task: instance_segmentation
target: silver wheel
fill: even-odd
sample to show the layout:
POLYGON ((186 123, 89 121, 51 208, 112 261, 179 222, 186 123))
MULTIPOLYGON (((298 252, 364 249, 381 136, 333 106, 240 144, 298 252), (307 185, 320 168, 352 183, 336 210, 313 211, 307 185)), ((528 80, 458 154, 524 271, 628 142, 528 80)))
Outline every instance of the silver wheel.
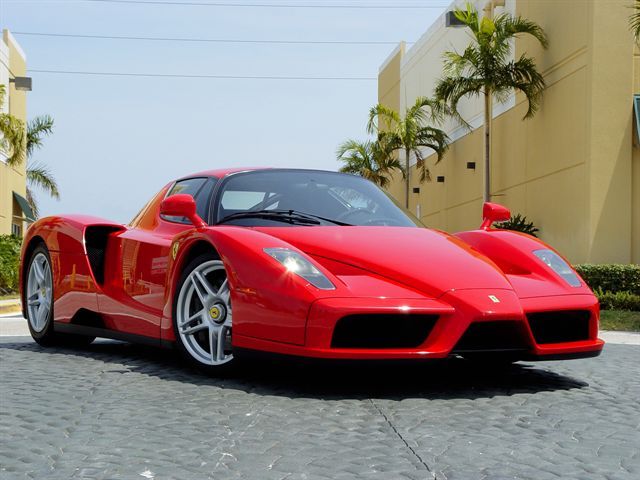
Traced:
POLYGON ((182 284, 176 304, 176 325, 178 334, 183 345, 189 354, 200 363, 211 366, 226 364, 233 359, 231 344, 232 313, 229 290, 226 273, 222 262, 218 260, 209 260, 198 265, 186 278, 182 284))
POLYGON ((27 280, 27 306, 28 318, 31 328, 36 332, 42 332, 46 327, 53 300, 53 282, 51 269, 49 261, 46 255, 41 252, 34 257, 31 263, 27 280))

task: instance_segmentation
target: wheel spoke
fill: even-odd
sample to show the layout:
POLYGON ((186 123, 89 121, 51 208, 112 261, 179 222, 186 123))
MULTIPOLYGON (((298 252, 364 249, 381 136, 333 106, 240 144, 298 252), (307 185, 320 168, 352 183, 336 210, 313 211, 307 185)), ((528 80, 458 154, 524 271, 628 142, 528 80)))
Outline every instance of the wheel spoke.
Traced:
POLYGON ((41 300, 38 296, 37 292, 35 293, 33 293, 29 298, 28 296, 27 302, 29 306, 36 306, 40 305, 41 301, 41 300))
POLYGON ((191 281, 194 287, 194 289, 196 293, 199 298, 202 305, 206 307, 206 295, 199 284, 198 283, 196 278, 193 274, 191 277, 191 281))
POLYGON ((224 352, 225 329, 222 327, 218 329, 217 338, 217 349, 216 347, 217 355, 217 361, 219 361, 223 360, 225 355, 224 352))
POLYGON ((44 272, 42 267, 38 262, 37 260, 33 262, 33 269, 35 276, 36 281, 38 286, 41 286, 44 282, 44 272))
POLYGON ((192 327, 184 328, 180 331, 184 334, 187 335, 192 335, 200 331, 204 330, 208 328, 208 325, 205 323, 201 323, 192 327))
POLYGON ((48 263, 45 263, 43 269, 43 285, 47 287, 51 286, 50 285, 49 278, 50 280, 50 267, 48 263))
POLYGON ((41 303, 37 308, 35 314, 35 323, 37 328, 39 329, 43 326, 44 312, 45 306, 41 303))
POLYGON ((209 337, 210 351, 211 361, 215 364, 217 361, 218 354, 217 353, 218 348, 217 347, 218 342, 217 341, 217 334, 216 330, 218 330, 213 326, 209 326, 209 337))
POLYGON ((214 296, 215 294, 212 289, 209 283, 204 277, 201 273, 196 270, 194 273, 195 279, 196 277, 198 281, 202 286, 207 296, 214 296))
POLYGON ((217 295, 217 296, 222 297, 223 295, 228 293, 228 281, 226 278, 218 290, 217 295))
POLYGON ((190 317, 179 324, 179 327, 183 327, 187 325, 195 320, 199 318, 201 318, 205 311, 205 309, 201 309, 190 317))

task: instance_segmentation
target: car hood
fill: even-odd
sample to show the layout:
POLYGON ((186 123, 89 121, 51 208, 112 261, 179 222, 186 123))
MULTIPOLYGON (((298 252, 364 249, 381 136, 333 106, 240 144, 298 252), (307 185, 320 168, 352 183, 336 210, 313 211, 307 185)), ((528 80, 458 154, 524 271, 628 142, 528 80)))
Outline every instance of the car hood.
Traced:
POLYGON ((423 228, 401 227, 364 227, 359 226, 337 227, 258 227, 257 230, 280 239, 316 258, 322 263, 322 257, 362 269, 393 280, 433 297, 437 297, 448 291, 464 289, 512 289, 511 285, 501 270, 489 259, 458 239, 444 232, 423 228))

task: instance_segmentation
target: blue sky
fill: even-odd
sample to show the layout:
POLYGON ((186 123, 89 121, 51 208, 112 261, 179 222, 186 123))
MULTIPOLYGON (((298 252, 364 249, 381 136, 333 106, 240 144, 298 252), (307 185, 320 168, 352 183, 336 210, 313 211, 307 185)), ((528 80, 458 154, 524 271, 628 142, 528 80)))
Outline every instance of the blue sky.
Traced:
MULTIPOLYGON (((55 133, 33 159, 47 163, 58 180, 63 198, 58 202, 38 193, 43 215, 59 213, 87 213, 126 223, 168 180, 203 169, 232 166, 280 166, 337 170, 334 149, 347 137, 364 138, 367 111, 377 100, 377 81, 308 81, 110 77, 32 73, 34 87, 28 98, 29 117, 49 113, 56 119, 55 133)), ((424 9, 267 8, 108 3, 76 0, 0 0, 0 26, 18 32, 205 38, 382 41, 415 41, 444 10, 444 0, 366 0, 360 1, 228 0, 223 3, 265 4, 418 5, 437 7, 424 9)), ((378 68, 394 47, 390 45, 287 45, 160 42, 39 37, 14 34, 26 52, 29 68, 79 71, 268 76, 377 77, 378 68)))

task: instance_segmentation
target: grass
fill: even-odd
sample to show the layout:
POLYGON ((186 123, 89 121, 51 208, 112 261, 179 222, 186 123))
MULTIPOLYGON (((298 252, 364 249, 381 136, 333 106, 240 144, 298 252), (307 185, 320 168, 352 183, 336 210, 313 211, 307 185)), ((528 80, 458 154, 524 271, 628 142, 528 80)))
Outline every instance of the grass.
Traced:
POLYGON ((19 297, 20 296, 16 293, 17 294, 4 295, 0 294, 0 300, 5 300, 18 299, 19 297))
POLYGON ((607 310, 602 310, 600 317, 600 330, 629 331, 640 332, 640 311, 607 310))

